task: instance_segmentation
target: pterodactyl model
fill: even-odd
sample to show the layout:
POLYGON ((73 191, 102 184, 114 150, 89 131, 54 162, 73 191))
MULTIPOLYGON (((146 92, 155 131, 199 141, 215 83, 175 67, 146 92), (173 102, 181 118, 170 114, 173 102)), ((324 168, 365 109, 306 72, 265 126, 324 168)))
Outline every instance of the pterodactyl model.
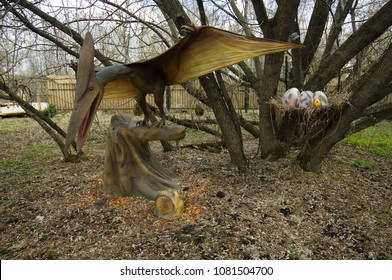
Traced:
POLYGON ((102 99, 114 99, 136 97, 139 104, 144 114, 144 124, 147 120, 147 105, 145 100, 146 94, 154 93, 154 100, 160 112, 161 120, 160 125, 164 125, 165 117, 163 106, 165 85, 179 84, 214 71, 240 62, 249 58, 270 54, 300 47, 300 45, 261 38, 249 37, 207 26, 196 27, 184 26, 188 34, 165 52, 151 59, 134 63, 109 66, 95 73, 94 68, 94 50, 93 39, 90 33, 86 35, 80 55, 77 71, 77 77, 74 106, 67 131, 64 154, 67 158, 70 144, 77 134, 76 146, 79 153, 92 123, 93 118, 102 99))

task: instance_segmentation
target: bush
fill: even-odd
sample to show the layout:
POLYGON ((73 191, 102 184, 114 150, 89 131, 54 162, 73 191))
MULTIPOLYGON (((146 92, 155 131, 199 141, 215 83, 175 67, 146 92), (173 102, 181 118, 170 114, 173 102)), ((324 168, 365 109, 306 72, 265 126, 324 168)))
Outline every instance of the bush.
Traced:
POLYGON ((47 108, 42 111, 42 113, 46 116, 50 118, 53 118, 56 114, 57 116, 57 108, 55 104, 49 104, 47 108))

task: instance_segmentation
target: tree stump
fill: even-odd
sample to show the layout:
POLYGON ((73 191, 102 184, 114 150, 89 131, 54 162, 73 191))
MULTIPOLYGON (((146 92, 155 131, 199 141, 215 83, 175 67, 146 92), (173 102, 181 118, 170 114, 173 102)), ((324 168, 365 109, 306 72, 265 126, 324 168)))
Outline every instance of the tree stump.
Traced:
POLYGON ((120 114, 112 116, 107 138, 107 143, 104 166, 104 183, 103 190, 107 193, 123 196, 141 196, 154 201, 158 195, 167 190, 171 191, 175 191, 179 189, 178 184, 172 181, 176 176, 173 172, 160 164, 152 152, 148 142, 156 140, 179 140, 184 138, 186 128, 182 126, 171 126, 155 127, 139 126, 127 115, 120 114))

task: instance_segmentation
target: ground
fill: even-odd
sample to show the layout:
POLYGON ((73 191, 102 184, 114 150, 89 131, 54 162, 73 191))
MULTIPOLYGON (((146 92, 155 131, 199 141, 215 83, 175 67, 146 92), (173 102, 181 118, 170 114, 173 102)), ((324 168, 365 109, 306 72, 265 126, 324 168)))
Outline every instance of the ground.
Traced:
MULTIPOLYGON (((228 167, 229 157, 226 151, 216 154, 189 148, 180 148, 186 144, 198 143, 203 136, 198 132, 188 131, 187 138, 179 142, 179 149, 163 154, 159 144, 153 143, 153 149, 161 162, 179 175, 178 182, 182 188, 181 195, 185 202, 183 215, 177 221, 166 221, 155 218, 153 214, 153 202, 138 197, 116 197, 102 193, 102 175, 108 117, 101 116, 85 146, 88 159, 80 163, 65 163, 57 146, 33 120, 26 118, 0 119, 1 148, 0 153, 1 234, 0 259, 392 259, 392 157, 381 156, 342 142, 335 147, 322 166, 322 172, 318 174, 302 171, 295 163, 295 149, 287 158, 272 162, 261 161, 257 155, 257 141, 247 136, 244 141, 250 164, 248 172, 241 173, 228 167)), ((68 116, 56 116, 55 120, 65 127, 68 116)))

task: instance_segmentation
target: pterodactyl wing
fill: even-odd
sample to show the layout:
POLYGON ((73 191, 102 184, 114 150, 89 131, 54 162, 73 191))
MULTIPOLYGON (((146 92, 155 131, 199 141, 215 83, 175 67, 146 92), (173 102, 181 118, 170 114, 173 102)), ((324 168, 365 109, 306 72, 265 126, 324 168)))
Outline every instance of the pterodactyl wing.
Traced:
MULTIPOLYGON (((164 76, 165 81, 167 85, 179 84, 214 71, 240 62, 246 59, 250 58, 274 53, 284 51, 289 49, 303 47, 300 45, 267 39, 245 36, 208 26, 203 26, 192 32, 180 40, 165 52, 151 59, 127 65, 131 66, 137 64, 141 64, 153 69, 159 70, 164 76)), ((121 78, 110 82, 105 87, 105 92, 104 99, 113 99, 131 97, 137 96, 136 88, 132 85, 132 81, 125 78, 121 78)))
POLYGON ((164 53, 154 58, 140 63, 147 64, 160 71, 164 74, 165 80, 168 85, 182 83, 194 78, 207 74, 211 72, 240 62, 249 58, 275 53, 303 46, 299 45, 261 38, 249 37, 207 26, 203 26, 192 32, 187 36, 184 37, 164 53))

